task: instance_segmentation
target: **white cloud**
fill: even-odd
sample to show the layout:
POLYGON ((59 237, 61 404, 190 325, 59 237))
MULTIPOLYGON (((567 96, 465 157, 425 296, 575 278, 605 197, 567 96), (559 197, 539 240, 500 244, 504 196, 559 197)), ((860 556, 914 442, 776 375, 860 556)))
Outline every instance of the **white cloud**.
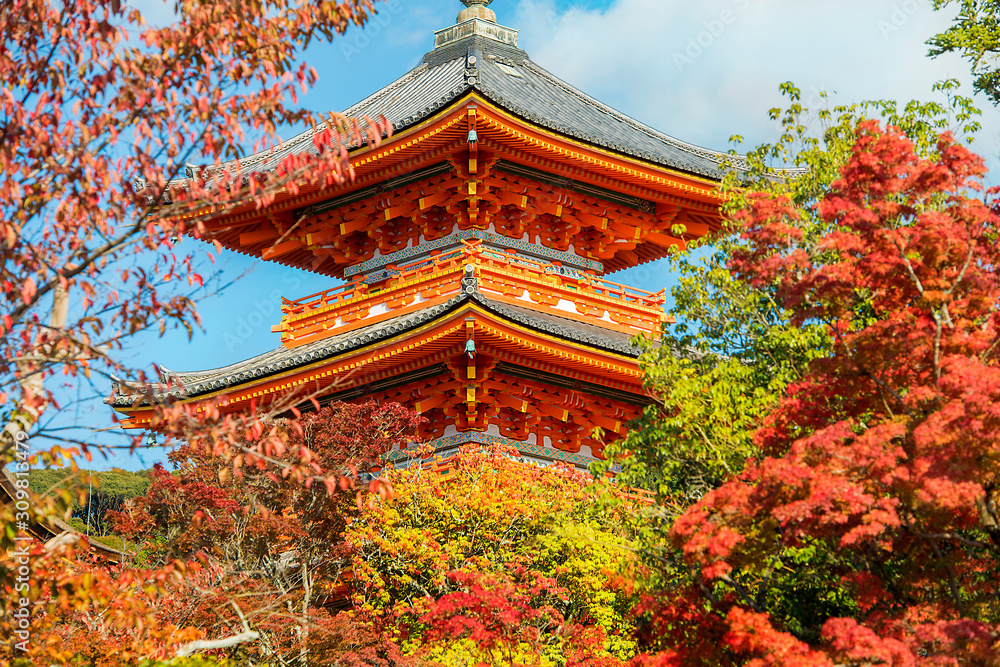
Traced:
MULTIPOLYGON (((558 9, 551 0, 522 0, 511 25, 520 28, 521 44, 535 61, 588 93, 675 137, 717 149, 727 149, 730 134, 743 134, 751 145, 772 139, 777 129, 767 118, 768 108, 785 105, 777 85, 791 80, 803 90, 806 101, 816 102, 816 91, 835 92, 833 103, 847 103, 887 97, 903 101, 932 98, 932 83, 947 78, 960 78, 967 95, 972 93, 968 64, 956 56, 927 59, 925 40, 950 24, 950 14, 933 11, 930 0, 701 0, 615 0, 608 9, 558 9)), ((980 97, 986 128, 977 144, 978 151, 994 157, 1000 147, 996 109, 980 97)))

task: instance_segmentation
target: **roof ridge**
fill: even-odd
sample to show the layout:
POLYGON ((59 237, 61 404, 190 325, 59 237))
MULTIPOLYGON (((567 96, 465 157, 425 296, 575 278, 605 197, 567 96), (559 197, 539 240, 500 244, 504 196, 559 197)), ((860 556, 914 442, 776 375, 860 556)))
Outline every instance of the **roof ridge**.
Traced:
MULTIPOLYGON (((472 292, 464 291, 442 303, 399 316, 384 322, 377 322, 351 331, 333 335, 295 348, 287 348, 283 345, 273 350, 220 368, 189 372, 192 377, 187 383, 181 381, 167 389, 158 382, 153 395, 156 400, 199 396, 214 391, 242 385, 253 379, 261 378, 296 369, 313 362, 322 361, 367 344, 374 343, 393 335, 406 332, 417 326, 445 315, 471 301, 479 304, 495 314, 538 331, 564 337, 601 350, 636 356, 641 352, 632 346, 630 341, 615 341, 612 337, 622 333, 602 326, 578 321, 536 308, 508 305, 484 295, 474 286, 472 292), (519 310, 534 313, 534 318, 519 310)), ((114 406, 126 406, 144 398, 140 393, 106 397, 104 401, 114 406)), ((135 384, 134 389, 155 389, 151 383, 141 386, 135 384)))
MULTIPOLYGON (((550 81, 581 100, 598 108, 607 114, 654 139, 660 140, 688 153, 711 160, 721 165, 727 158, 732 158, 729 154, 688 143, 654 129, 581 91, 567 82, 559 78, 530 59, 525 60, 522 64, 535 74, 550 81)), ((740 155, 735 162, 737 166, 746 165, 745 158, 740 155)))
MULTIPOLYGON (((227 165, 239 164, 241 171, 247 171, 252 167, 278 160, 294 151, 310 141, 313 137, 327 128, 329 122, 325 120, 313 127, 305 130, 287 140, 278 139, 279 143, 268 148, 244 157, 222 162, 219 167, 212 166, 207 168, 210 174, 223 170, 227 165)), ((421 74, 429 66, 422 62, 393 82, 353 105, 340 113, 347 118, 352 118, 354 113, 368 104, 376 103, 421 74)))
POLYGON ((521 305, 507 304, 478 292, 473 295, 473 299, 497 313, 533 328, 545 331, 545 327, 530 323, 518 310, 528 311, 534 313, 563 322, 565 326, 582 324, 588 328, 589 333, 580 333, 577 340, 604 350, 633 354, 637 356, 641 353, 641 349, 632 345, 631 341, 621 344, 616 344, 607 339, 601 340, 603 334, 612 335, 622 333, 599 324, 584 322, 552 312, 530 307, 527 303, 521 305))
MULTIPOLYGON (((339 113, 346 118, 352 118, 356 111, 369 104, 375 104, 422 73, 427 67, 425 63, 420 63, 398 79, 339 113)), ((318 133, 326 129, 328 125, 328 121, 324 121, 313 128, 308 129, 275 147, 271 149, 271 158, 278 158, 291 153, 294 149, 310 140, 318 133)), ((260 154, 256 154, 249 157, 255 157, 260 154)), ((241 168, 244 162, 240 162, 241 168)))
POLYGON ((378 91, 356 103, 347 109, 341 112, 345 116, 350 117, 357 110, 368 104, 376 102, 382 99, 430 67, 426 63, 422 61, 415 67, 398 79, 378 91))
POLYGON ((287 349, 282 343, 278 347, 236 362, 220 367, 191 371, 172 371, 170 375, 180 381, 185 375, 189 378, 217 374, 230 370, 234 370, 262 358, 267 357, 283 349, 287 349))

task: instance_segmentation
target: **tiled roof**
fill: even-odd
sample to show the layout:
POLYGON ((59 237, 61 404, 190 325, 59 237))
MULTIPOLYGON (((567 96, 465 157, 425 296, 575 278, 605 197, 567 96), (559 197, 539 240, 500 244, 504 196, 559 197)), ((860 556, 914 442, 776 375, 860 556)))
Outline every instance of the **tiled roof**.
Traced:
MULTIPOLYGON (((637 357, 640 351, 631 345, 631 337, 627 334, 522 307, 506 305, 475 292, 458 296, 442 304, 290 349, 283 346, 244 361, 216 369, 191 372, 175 372, 164 369, 163 385, 152 390, 155 399, 194 397, 245 384, 343 354, 352 350, 402 333, 436 319, 471 301, 508 320, 541 332, 551 334, 606 351, 637 357)), ((120 394, 118 389, 110 402, 114 407, 128 407, 144 399, 146 394, 137 387, 132 387, 134 394, 120 394)))
POLYGON ((478 297, 477 300, 485 305, 492 311, 508 319, 542 332, 556 334, 587 345, 601 349, 638 357, 639 349, 631 346, 631 336, 625 333, 616 332, 603 327, 534 310, 529 308, 505 304, 485 297, 478 297))
MULTIPOLYGON (((636 121, 576 89, 535 63, 520 49, 480 35, 475 35, 429 52, 418 66, 400 78, 344 112, 347 117, 386 117, 397 133, 423 120, 473 89, 504 109, 535 124, 587 143, 664 166, 715 179, 721 178, 719 164, 727 155, 683 142, 636 121)), ((311 131, 289 140, 278 151, 254 155, 240 161, 244 170, 265 169, 286 154, 314 150, 311 131)))

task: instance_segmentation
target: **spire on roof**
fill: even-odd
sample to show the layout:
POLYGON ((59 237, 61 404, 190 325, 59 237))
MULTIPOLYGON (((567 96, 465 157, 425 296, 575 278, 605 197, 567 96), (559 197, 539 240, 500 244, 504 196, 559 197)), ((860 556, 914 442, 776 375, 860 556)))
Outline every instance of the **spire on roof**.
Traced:
POLYGON ((435 32, 435 50, 463 39, 477 35, 516 47, 518 31, 513 29, 498 25, 495 12, 487 7, 493 0, 461 0, 466 7, 459 14, 455 25, 435 32))
POLYGON ((467 8, 460 12, 457 18, 457 23, 462 23, 465 21, 476 18, 495 23, 497 22, 496 13, 489 9, 487 5, 491 4, 492 0, 461 0, 467 8))

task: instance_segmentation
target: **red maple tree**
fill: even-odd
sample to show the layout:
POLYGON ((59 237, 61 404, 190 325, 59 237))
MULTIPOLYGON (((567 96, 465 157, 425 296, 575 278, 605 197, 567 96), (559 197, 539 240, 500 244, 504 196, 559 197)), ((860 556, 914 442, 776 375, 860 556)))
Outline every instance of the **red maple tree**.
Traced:
MULTIPOLYGON (((180 254, 176 242, 181 235, 203 236, 202 217, 240 205, 269 206, 278 191, 323 187, 352 177, 345 149, 392 133, 384 119, 357 121, 316 116, 298 105, 297 96, 318 78, 301 55, 315 39, 328 39, 365 20, 374 6, 369 0, 179 1, 173 4, 174 18, 163 26, 147 26, 139 10, 116 0, 14 0, 0 4, 0 284, 4 306, 0 322, 0 401, 4 423, 0 438, 0 466, 14 461, 17 444, 31 437, 34 462, 52 462, 83 448, 104 446, 87 433, 45 428, 59 407, 54 378, 62 375, 82 400, 100 400, 119 376, 153 392, 160 387, 141 369, 132 368, 122 350, 136 333, 178 327, 189 332, 199 323, 194 301, 201 292, 207 253, 180 254), (276 132, 297 123, 313 128, 311 150, 283 155, 276 132), (247 146, 263 151, 256 166, 240 163, 247 146)), ((0 559, 0 632, 10 638, 20 622, 11 615, 25 605, 33 612, 30 652, 4 643, 0 659, 21 658, 47 664, 64 662, 75 644, 54 631, 62 614, 116 623, 123 655, 144 656, 143 632, 166 636, 149 622, 165 583, 177 577, 177 565, 167 564, 157 570, 114 574, 91 563, 65 540, 29 548, 30 586, 18 582, 20 563, 14 556, 16 527, 49 524, 60 512, 56 504, 32 497, 29 510, 1 506, 0 559)), ((213 402, 160 407, 153 427, 203 453, 224 457, 235 475, 247 455, 288 462, 281 471, 290 480, 339 488, 350 468, 324 469, 300 447, 289 457, 290 430, 274 427, 265 413, 226 418, 213 402)), ((281 411, 305 399, 299 396, 273 407, 281 411)))
MULTIPOLYGON (((139 11, 115 0, 87 0, 67 4, 38 0, 17 0, 0 5, 0 196, 4 314, 0 321, 0 400, 9 414, 1 453, 8 453, 18 432, 31 429, 37 448, 41 443, 38 423, 55 397, 45 378, 62 374, 84 388, 94 373, 101 375, 95 394, 103 397, 115 374, 143 384, 148 375, 125 364, 118 351, 138 332, 177 326, 190 332, 198 321, 194 299, 200 292, 205 253, 178 254, 176 243, 183 234, 202 237, 204 218, 239 205, 269 206, 278 192, 338 184, 351 176, 347 147, 377 141, 392 130, 383 119, 361 123, 319 118, 296 104, 298 94, 317 80, 317 73, 300 58, 312 39, 331 38, 353 24, 362 24, 373 6, 371 0, 244 2, 179 1, 175 7, 175 21, 159 28, 146 25, 139 11), (275 132, 296 123, 313 124, 312 151, 266 152, 280 143, 275 132), (261 152, 253 165, 240 163, 247 143, 261 152)), ((194 427, 221 421, 214 410, 165 411, 160 427, 179 436, 205 431, 194 427)), ((55 439, 85 446, 94 442, 60 433, 55 439)))
POLYGON ((921 158, 903 133, 868 120, 858 126, 856 143, 840 177, 814 207, 827 227, 819 235, 803 232, 803 212, 786 199, 761 193, 738 216, 748 248, 734 256, 731 269, 752 285, 770 289, 798 323, 821 322, 830 335, 833 353, 812 363, 806 378, 794 385, 755 436, 764 456, 699 502, 676 521, 671 535, 692 575, 684 596, 649 600, 646 610, 667 651, 657 658, 665 664, 834 665, 994 664, 1000 645, 1000 614, 996 594, 1000 532, 996 495, 1000 475, 1000 217, 982 193, 983 160, 943 134, 932 157, 921 158), (818 636, 792 621, 785 604, 810 587, 820 595, 809 599, 818 636))
POLYGON ((184 581, 176 591, 174 603, 157 605, 156 619, 162 624, 173 624, 214 639, 255 631, 260 637, 241 649, 244 655, 286 663, 353 664, 343 656, 353 654, 360 664, 377 664, 400 651, 391 641, 336 612, 345 605, 351 578, 349 571, 350 548, 344 539, 345 528, 357 513, 362 494, 344 482, 331 491, 324 483, 333 474, 344 481, 380 469, 385 452, 412 442, 422 419, 398 404, 337 404, 276 423, 288 446, 283 460, 275 461, 248 454, 232 454, 244 459, 239 464, 185 444, 169 454, 174 470, 155 468, 149 492, 110 517, 116 532, 135 542, 139 557, 158 567, 177 561, 203 563, 203 582, 184 581), (298 481, 286 471, 312 467, 326 476, 298 481))

